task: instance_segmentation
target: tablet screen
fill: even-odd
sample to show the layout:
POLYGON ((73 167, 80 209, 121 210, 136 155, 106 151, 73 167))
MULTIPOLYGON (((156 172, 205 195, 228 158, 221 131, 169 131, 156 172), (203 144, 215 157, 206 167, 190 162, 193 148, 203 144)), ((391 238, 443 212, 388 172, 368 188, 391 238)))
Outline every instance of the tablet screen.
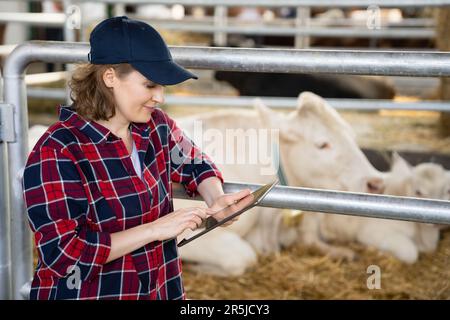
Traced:
POLYGON ((251 193, 234 204, 228 206, 218 211, 213 215, 204 220, 204 222, 199 228, 205 227, 205 229, 199 233, 195 234, 192 236, 181 241, 177 246, 180 247, 212 230, 221 225, 229 221, 258 204, 273 187, 277 184, 278 180, 263 186, 251 193), (226 217, 219 220, 213 216, 218 215, 226 217))

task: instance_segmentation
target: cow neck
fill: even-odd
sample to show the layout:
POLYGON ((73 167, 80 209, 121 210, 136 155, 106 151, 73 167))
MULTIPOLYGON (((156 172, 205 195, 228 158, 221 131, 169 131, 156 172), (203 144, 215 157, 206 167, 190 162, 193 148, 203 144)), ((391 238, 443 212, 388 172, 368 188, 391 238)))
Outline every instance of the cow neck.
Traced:
POLYGON ((274 142, 272 148, 272 159, 278 159, 278 165, 277 174, 279 182, 279 185, 286 186, 288 186, 288 182, 283 167, 283 162, 281 158, 280 145, 276 142, 274 142))

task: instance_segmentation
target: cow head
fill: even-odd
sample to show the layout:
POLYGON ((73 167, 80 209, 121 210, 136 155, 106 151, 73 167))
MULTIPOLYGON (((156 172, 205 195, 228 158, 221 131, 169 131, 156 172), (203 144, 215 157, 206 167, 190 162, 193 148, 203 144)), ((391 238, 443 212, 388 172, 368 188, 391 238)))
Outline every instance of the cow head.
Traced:
POLYGON ((264 125, 279 130, 281 163, 291 185, 358 192, 382 193, 383 187, 382 173, 378 171, 371 165, 358 146, 352 129, 341 117, 324 99, 310 92, 304 92, 299 95, 297 109, 289 114, 276 113, 265 106, 260 99, 255 101, 255 106, 264 125))
MULTIPOLYGON (((434 163, 423 163, 413 167, 405 160, 395 152, 392 158, 391 171, 386 175, 385 184, 385 193, 389 195, 436 199, 448 200, 450 180, 442 166, 434 163)), ((437 246, 439 238, 439 230, 448 228, 448 225, 443 225, 423 223, 416 224, 414 240, 419 247, 421 251, 428 252, 434 252, 437 246)))
POLYGON ((433 163, 423 163, 414 167, 413 172, 413 176, 414 196, 435 199, 443 199, 447 198, 448 194, 448 180, 446 176, 446 172, 441 165, 433 163))
POLYGON ((444 200, 448 199, 449 180, 447 175, 447 173, 441 165, 434 163, 422 163, 413 167, 404 159, 396 153, 394 153, 392 159, 391 170, 386 176, 385 182, 386 186, 385 193, 391 195, 403 196, 444 200))

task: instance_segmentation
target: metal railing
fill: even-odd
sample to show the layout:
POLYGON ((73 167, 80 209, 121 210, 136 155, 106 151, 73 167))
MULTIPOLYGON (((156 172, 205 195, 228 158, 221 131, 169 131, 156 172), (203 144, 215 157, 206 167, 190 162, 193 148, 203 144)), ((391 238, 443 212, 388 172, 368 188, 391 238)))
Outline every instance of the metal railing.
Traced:
POLYGON ((70 25, 67 20, 68 16, 64 13, 44 13, 14 12, 1 12, 0 17, 0 23, 17 23, 35 26, 58 27, 62 27, 64 32, 64 40, 67 41, 72 42, 76 40, 76 31, 70 25))
MULTIPOLYGON (((450 5, 450 1, 402 0, 398 1, 386 0, 377 1, 353 0, 336 1, 326 0, 313 1, 309 0, 294 0, 282 1, 270 0, 256 1, 252 0, 244 2, 230 0, 214 1, 203 1, 189 0, 183 1, 157 0, 155 1, 120 1, 120 6, 127 4, 163 4, 167 5, 176 4, 195 6, 214 6, 214 19, 212 25, 205 24, 201 25, 188 24, 181 21, 165 22, 161 23, 153 19, 151 24, 170 30, 185 31, 214 34, 214 44, 221 46, 227 45, 227 34, 263 35, 294 36, 294 48, 306 48, 310 46, 310 37, 317 37, 338 38, 342 37, 369 38, 373 45, 378 38, 395 39, 399 38, 410 39, 430 39, 435 38, 435 29, 419 28, 391 28, 383 24, 383 29, 351 28, 330 27, 326 28, 314 26, 313 21, 310 16, 312 7, 330 7, 337 8, 356 7, 360 8, 415 7, 440 7, 450 5), (247 7, 253 6, 270 8, 287 7, 292 7, 296 9, 296 17, 292 26, 268 26, 265 21, 261 21, 260 25, 256 24, 251 25, 233 24, 227 13, 230 6, 247 7)), ((114 0, 104 0, 105 3, 118 3, 114 0)))
MULTIPOLYGON (((441 224, 450 224, 450 201, 434 200, 369 194, 338 191, 323 190, 307 188, 276 186, 261 202, 259 206, 266 207, 312 211, 369 217, 421 222, 427 222, 441 224)), ((224 186, 225 193, 232 193, 248 188, 254 190, 261 186, 256 184, 236 183, 227 182, 224 186)), ((191 199, 186 194, 181 186, 174 189, 174 195, 178 198, 191 199)))
MULTIPOLYGON (((206 69, 263 72, 314 72, 383 75, 438 76, 450 76, 450 53, 398 52, 359 52, 343 51, 247 49, 186 47, 171 47, 174 59, 185 67, 206 69)), ((3 164, 9 175, 9 184, 3 187, 10 189, 11 226, 10 224, 11 239, 12 291, 11 297, 19 299, 21 287, 30 280, 32 273, 32 253, 31 236, 26 217, 21 184, 21 175, 28 152, 27 140, 28 128, 26 89, 24 75, 27 66, 34 61, 67 63, 86 62, 90 46, 85 43, 44 42, 35 41, 20 45, 7 57, 4 70, 5 101, 14 107, 14 116, 11 120, 14 124, 14 138, 7 141, 8 160, 3 164)), ((450 223, 450 202, 439 201, 380 197, 381 196, 351 194, 343 192, 320 191, 320 193, 300 188, 286 188, 269 198, 263 204, 294 208, 301 208, 314 211, 328 211, 344 214, 369 215, 380 218, 403 219, 435 223, 450 223)))
MULTIPOLYGON (((214 43, 218 45, 226 45, 227 34, 266 35, 295 36, 295 48, 304 48, 309 47, 309 37, 349 37, 377 39, 382 38, 403 38, 412 39, 423 38, 427 39, 436 37, 433 29, 425 28, 388 28, 384 27, 380 30, 372 30, 361 28, 347 28, 333 27, 325 28, 316 26, 310 16, 310 7, 338 7, 342 8, 351 7, 365 8, 375 5, 380 8, 393 7, 440 7, 450 5, 450 1, 444 0, 401 0, 397 1, 389 0, 380 0, 375 2, 368 0, 346 0, 342 1, 322 0, 317 1, 307 0, 265 0, 261 1, 255 0, 248 0, 243 5, 242 1, 228 0, 217 1, 213 0, 179 0, 99 0, 98 3, 104 3, 115 4, 115 14, 125 14, 125 4, 156 4, 173 5, 178 4, 190 6, 214 7, 214 18, 211 24, 197 25, 181 21, 163 22, 156 19, 151 20, 153 25, 171 30, 186 31, 214 34, 214 43), (244 25, 228 24, 234 20, 226 16, 230 6, 249 7, 255 6, 272 8, 283 7, 292 7, 296 8, 297 17, 293 21, 293 26, 288 26, 252 25, 244 25)), ((88 0, 75 0, 71 3, 78 3, 89 2, 88 0)), ((142 16, 137 19, 146 20, 142 16)))
MULTIPOLYGON (((193 6, 209 6, 211 7, 218 6, 259 7, 296 7, 300 6, 313 7, 367 7, 374 4, 374 0, 342 0, 338 1, 332 0, 247 0, 244 2, 241 0, 97 0, 96 2, 106 3, 133 4, 163 4, 172 5, 179 4, 193 6)), ((422 7, 427 6, 431 7, 436 6, 445 6, 450 5, 450 1, 446 0, 377 0, 375 4, 381 7, 422 7)), ((77 0, 73 2, 87 2, 92 0, 77 0)))
MULTIPOLYGON (((7 143, 0 138, 0 299, 4 299, 11 296, 12 285, 11 264, 11 247, 10 216, 11 212, 10 207, 8 182, 9 178, 8 166, 2 165, 8 161, 7 156, 7 143)), ((3 136, 4 127, 5 121, 4 123, 6 113, 3 111, 9 106, 3 103, 3 81, 0 69, 0 132, 3 136)))
MULTIPOLYGON (((269 107, 283 109, 296 109, 297 98, 262 97, 240 96, 195 96, 165 95, 165 105, 209 107, 229 107, 252 108, 254 99, 259 98, 269 107)), ((324 99, 334 108, 340 110, 357 110, 361 111, 390 110, 411 110, 434 111, 450 111, 450 101, 433 101, 407 102, 397 102, 389 100, 363 99, 324 99)), ((50 99, 63 101, 67 98, 65 89, 39 88, 27 88, 27 98, 50 99)))
POLYGON ((153 26, 169 30, 195 32, 199 33, 214 34, 219 32, 225 34, 258 35, 296 36, 324 37, 331 38, 349 37, 358 38, 381 38, 390 39, 394 38, 413 39, 431 39, 435 37, 435 30, 428 28, 396 28, 373 30, 365 28, 321 27, 306 26, 302 28, 297 28, 294 26, 269 26, 262 24, 218 25, 184 23, 175 21, 169 22, 159 22, 153 19, 149 20, 144 17, 135 16, 136 19, 142 20, 150 22, 153 26))
MULTIPOLYGON (((262 19, 257 23, 247 23, 227 16, 228 8, 222 5, 216 5, 213 20, 202 18, 201 21, 197 19, 186 21, 186 19, 180 20, 163 21, 158 19, 151 19, 151 23, 154 27, 170 30, 193 32, 209 34, 214 34, 214 43, 217 45, 226 45, 227 38, 227 34, 257 35, 295 36, 295 48, 304 48, 309 47, 310 37, 319 37, 336 38, 345 37, 379 39, 433 39, 436 35, 434 29, 421 25, 414 27, 410 25, 407 27, 394 26, 381 22, 380 29, 368 29, 365 23, 351 23, 353 25, 344 27, 344 21, 338 21, 341 25, 326 26, 320 25, 320 19, 310 18, 310 7, 300 6, 296 6, 296 18, 287 20, 276 19, 283 25, 271 23, 262 19)), ((131 15, 128 16, 144 21, 148 20, 145 16, 131 15)))

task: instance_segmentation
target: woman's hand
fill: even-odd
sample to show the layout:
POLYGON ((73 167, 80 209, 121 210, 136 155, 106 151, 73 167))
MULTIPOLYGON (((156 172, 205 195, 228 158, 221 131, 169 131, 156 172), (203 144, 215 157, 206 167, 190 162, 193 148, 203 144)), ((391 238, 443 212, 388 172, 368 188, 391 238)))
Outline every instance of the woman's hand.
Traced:
POLYGON ((214 210, 208 208, 193 207, 189 208, 183 208, 170 213, 148 224, 150 226, 155 238, 160 241, 177 237, 180 234, 187 229, 195 230, 200 226, 203 220, 214 213, 214 210))
POLYGON ((207 208, 194 208, 185 208, 177 210, 149 223, 144 224, 122 231, 111 234, 111 250, 106 263, 110 262, 154 241, 159 241, 174 238, 187 229, 195 229, 201 224, 202 220, 210 215, 214 212, 207 208))
MULTIPOLYGON (((245 189, 235 193, 222 195, 215 199, 213 203, 210 208, 213 212, 217 212, 219 213, 215 214, 212 216, 219 221, 227 217, 224 212, 219 212, 222 209, 226 207, 234 204, 251 193, 251 189, 245 189)), ((227 222, 222 225, 224 227, 228 226, 234 222, 238 220, 239 216, 238 216, 227 222)))

